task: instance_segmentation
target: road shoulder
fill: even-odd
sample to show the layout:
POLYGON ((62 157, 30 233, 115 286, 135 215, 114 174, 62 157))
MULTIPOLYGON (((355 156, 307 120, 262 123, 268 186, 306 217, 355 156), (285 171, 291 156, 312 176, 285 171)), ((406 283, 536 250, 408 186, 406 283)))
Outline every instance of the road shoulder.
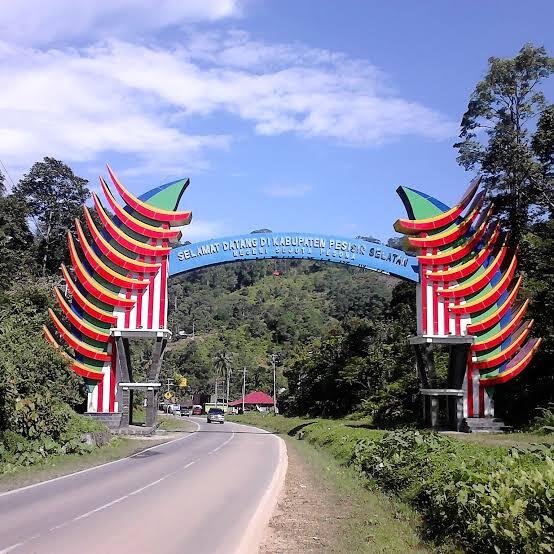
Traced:
POLYGON ((368 490, 363 481, 352 469, 343 467, 328 453, 296 439, 287 437, 288 469, 283 490, 260 546, 259 554, 282 554, 307 553, 311 554, 395 552, 430 552, 420 539, 417 532, 418 516, 410 509, 378 492, 368 490))

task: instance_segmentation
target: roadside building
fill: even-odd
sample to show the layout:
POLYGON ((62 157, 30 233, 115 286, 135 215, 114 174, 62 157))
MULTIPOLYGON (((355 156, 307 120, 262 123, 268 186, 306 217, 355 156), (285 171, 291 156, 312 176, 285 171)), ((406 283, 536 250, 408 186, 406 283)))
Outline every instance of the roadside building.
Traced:
MULTIPOLYGON (((245 411, 262 411, 260 412, 269 411, 273 406, 273 398, 269 395, 260 391, 254 391, 244 396, 244 407, 245 411)), ((241 409, 243 405, 243 399, 241 398, 229 403, 229 407, 235 407, 241 409)))

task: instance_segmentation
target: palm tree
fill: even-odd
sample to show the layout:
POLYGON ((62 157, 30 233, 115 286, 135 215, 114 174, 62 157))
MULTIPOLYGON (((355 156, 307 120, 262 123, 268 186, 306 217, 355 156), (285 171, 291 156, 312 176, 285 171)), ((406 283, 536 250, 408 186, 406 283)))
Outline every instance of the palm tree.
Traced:
POLYGON ((232 359, 230 355, 227 351, 221 351, 216 354, 213 360, 213 364, 216 371, 215 391, 216 399, 216 406, 218 401, 218 384, 219 378, 227 375, 231 367, 232 363, 232 359))

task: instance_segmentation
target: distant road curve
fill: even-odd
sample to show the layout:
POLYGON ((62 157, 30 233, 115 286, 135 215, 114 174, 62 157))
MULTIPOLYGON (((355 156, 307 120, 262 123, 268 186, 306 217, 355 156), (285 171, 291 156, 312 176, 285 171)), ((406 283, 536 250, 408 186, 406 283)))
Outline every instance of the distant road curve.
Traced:
POLYGON ((198 425, 197 431, 169 443, 157 446, 126 459, 66 477, 0 494, 0 553, 81 554, 141 553, 186 554, 247 554, 255 551, 275 503, 286 472, 286 452, 283 440, 260 429, 227 422, 223 425, 207 424, 204 418, 192 418, 198 425))

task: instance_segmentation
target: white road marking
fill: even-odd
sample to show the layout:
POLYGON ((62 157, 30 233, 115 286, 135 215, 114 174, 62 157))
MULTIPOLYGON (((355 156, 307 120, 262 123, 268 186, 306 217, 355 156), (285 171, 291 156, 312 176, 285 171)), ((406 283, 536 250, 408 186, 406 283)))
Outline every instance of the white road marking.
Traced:
POLYGON ((135 495, 143 491, 148 488, 157 484, 164 480, 171 475, 173 474, 171 473, 147 485, 132 492, 127 496, 130 496, 135 495))
POLYGON ((0 554, 6 554, 14 549, 24 545, 26 543, 21 542, 10 546, 5 549, 0 551, 0 554))
MULTIPOLYGON (((197 427, 196 431, 192 431, 189 435, 153 446, 131 455, 99 465, 65 475, 23 487, 0 493, 0 498, 4 496, 15 494, 27 490, 45 485, 54 482, 72 477, 92 471, 136 457, 146 452, 166 446, 179 441, 185 440, 192 437, 197 436, 196 432, 200 429, 200 425, 196 422, 192 421, 197 427)), ((4 554, 4 551, 0 551, 0 554, 4 554)))
POLYGON ((189 463, 184 466, 183 469, 186 469, 191 466, 196 462, 194 461, 193 461, 189 463))
POLYGON ((210 450, 210 454, 218 451, 231 441, 235 436, 235 432, 233 432, 231 436, 226 441, 216 448, 211 451, 210 450))
POLYGON ((58 529, 65 527, 68 523, 69 522, 65 522, 61 524, 60 524, 49 529, 48 532, 52 532, 58 529))
MULTIPOLYGON (((132 496, 140 493, 149 488, 158 484, 166 479, 171 476, 177 473, 179 471, 173 471, 163 477, 129 493, 128 494, 118 498, 103 505, 71 519, 72 522, 78 521, 112 506, 132 496)), ((68 524, 70 522, 65 522, 49 530, 52 531, 68 524)), ((184 470, 195 463, 195 460, 184 466, 184 470)))
POLYGON ((121 497, 92 510, 74 518, 71 521, 73 522, 78 521, 107 508, 122 501, 130 496, 131 495, 126 495, 121 497))

